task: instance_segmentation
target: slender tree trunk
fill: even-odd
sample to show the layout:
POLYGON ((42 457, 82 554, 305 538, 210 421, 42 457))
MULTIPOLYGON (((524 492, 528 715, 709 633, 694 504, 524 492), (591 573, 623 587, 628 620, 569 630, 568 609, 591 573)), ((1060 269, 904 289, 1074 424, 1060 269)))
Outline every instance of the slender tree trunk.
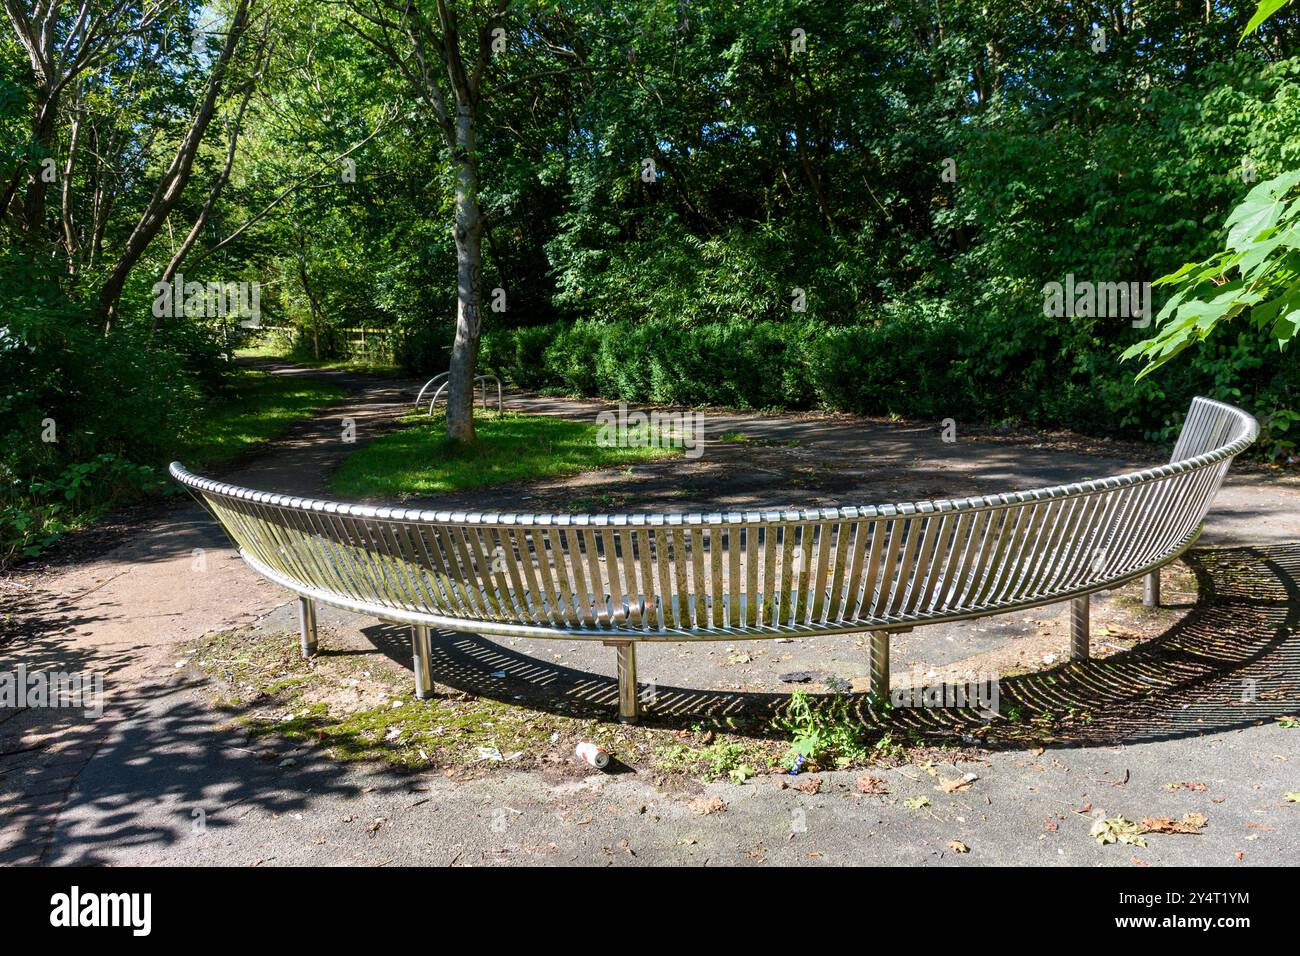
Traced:
POLYGON ((480 336, 481 314, 481 276, 483 221, 478 199, 478 185, 475 152, 475 119, 472 108, 462 104, 457 110, 456 125, 458 163, 455 202, 455 223, 453 228, 457 254, 457 320, 450 369, 446 428, 449 438, 463 442, 475 441, 473 382, 480 336))
MULTIPOLYGON (((34 118, 32 130, 33 138, 47 158, 55 156, 54 141, 58 108, 58 94, 42 90, 34 118)), ((44 167, 38 166, 28 179, 24 205, 25 230, 30 237, 37 237, 43 224, 48 183, 44 174, 44 167)))
POLYGON ((300 234, 299 239, 298 275, 309 304, 310 314, 310 323, 313 345, 313 358, 317 360, 321 359, 320 337, 321 309, 313 292, 307 267, 307 239, 305 234, 300 234))
POLYGON ((119 299, 131 272, 180 199, 191 173, 195 157, 215 111, 228 68, 246 28, 249 0, 241 0, 234 12, 221 53, 213 66, 204 95, 197 112, 172 161, 160 180, 151 199, 125 242, 121 256, 109 271, 99 293, 98 312, 103 321, 105 335, 112 330, 119 299))
POLYGON ((61 215, 63 230, 63 240, 67 262, 67 274, 74 277, 77 273, 79 250, 76 228, 73 218, 72 183, 76 156, 79 146, 83 112, 83 105, 79 102, 73 116, 70 131, 67 158, 62 172, 61 195, 61 215))

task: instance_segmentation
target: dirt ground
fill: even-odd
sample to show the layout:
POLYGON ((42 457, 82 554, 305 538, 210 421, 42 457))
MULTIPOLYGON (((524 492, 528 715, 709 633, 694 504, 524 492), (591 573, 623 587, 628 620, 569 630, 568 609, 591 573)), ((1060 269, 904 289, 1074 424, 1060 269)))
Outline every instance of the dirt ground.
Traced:
MULTIPOLYGON (((0 712, 0 862, 189 863, 925 863, 1299 863, 1300 727, 1283 718, 1300 713, 1300 488, 1268 469, 1237 467, 1218 498, 1198 547, 1165 574, 1166 608, 1144 609, 1133 585, 1094 600, 1092 662, 1066 664, 1067 620, 1064 606, 915 630, 893 644, 894 687, 998 675, 1001 700, 1019 719, 989 723, 953 710, 896 709, 872 765, 793 776, 779 772, 789 739, 772 726, 794 691, 864 690, 867 659, 861 636, 641 647, 640 676, 654 685, 654 704, 641 727, 613 723, 613 652, 597 643, 487 639, 473 634, 440 634, 434 649, 435 700, 413 701, 405 630, 344 612, 322 611, 322 656, 299 662, 290 596, 246 570, 214 523, 194 505, 138 511, 2 582, 5 659, 17 666, 103 673, 107 706, 99 717, 57 707, 0 712), (1089 834, 1097 819, 1182 820, 1187 813, 1205 817, 1195 834, 1148 833, 1144 846, 1102 844, 1089 834), (617 754, 616 773, 598 774, 571 758, 576 740, 596 739, 617 754)), ((705 454, 572 478, 440 498, 437 506, 549 511, 675 510, 834 505, 973 495, 1090 478, 1159 461, 1159 450, 1051 434, 958 432, 950 444, 935 426, 816 415, 754 415, 705 410, 705 454)), ((281 374, 330 375, 355 394, 220 478, 270 490, 325 497, 327 476, 358 445, 343 442, 342 419, 354 419, 360 443, 391 429, 420 384, 285 368, 281 374)), ((510 408, 591 419, 599 404, 513 395, 510 408)))

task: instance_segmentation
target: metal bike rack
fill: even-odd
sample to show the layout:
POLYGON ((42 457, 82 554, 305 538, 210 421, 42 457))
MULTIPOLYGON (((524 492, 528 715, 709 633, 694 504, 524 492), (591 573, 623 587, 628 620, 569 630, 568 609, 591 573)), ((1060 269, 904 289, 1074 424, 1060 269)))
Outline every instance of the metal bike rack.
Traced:
MULTIPOLYGON (((434 408, 438 400, 449 384, 450 371, 440 373, 427 381, 420 391, 415 402, 415 408, 419 410, 424 394, 435 382, 443 381, 434 394, 429 406, 429 415, 432 416, 434 408)), ((475 377, 474 384, 482 384, 482 400, 484 409, 488 410, 487 387, 489 381, 496 385, 498 404, 498 413, 504 412, 502 384, 497 376, 490 374, 483 374, 475 377)))

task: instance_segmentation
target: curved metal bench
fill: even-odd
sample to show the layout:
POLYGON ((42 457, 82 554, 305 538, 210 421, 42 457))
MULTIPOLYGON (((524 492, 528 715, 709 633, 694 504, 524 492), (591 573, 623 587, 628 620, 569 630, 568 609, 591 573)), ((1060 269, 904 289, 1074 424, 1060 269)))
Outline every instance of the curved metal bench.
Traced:
POLYGON ((417 695, 431 694, 430 627, 500 636, 601 640, 617 648, 620 717, 632 721, 637 715, 635 643, 643 641, 727 640, 857 632, 870 632, 870 690, 883 698, 889 691, 889 635, 918 625, 978 617, 1070 600, 1072 604, 1071 657, 1088 656, 1088 595, 1146 575, 1146 603, 1159 604, 1159 569, 1190 547, 1233 458, 1253 442, 1259 426, 1248 413, 1217 401, 1195 398, 1168 465, 1080 483, 983 497, 860 507, 762 512, 590 515, 421 511, 297 498, 228 485, 193 475, 174 462, 169 470, 220 520, 253 570, 298 594, 303 654, 316 652, 315 601, 411 625, 417 695))

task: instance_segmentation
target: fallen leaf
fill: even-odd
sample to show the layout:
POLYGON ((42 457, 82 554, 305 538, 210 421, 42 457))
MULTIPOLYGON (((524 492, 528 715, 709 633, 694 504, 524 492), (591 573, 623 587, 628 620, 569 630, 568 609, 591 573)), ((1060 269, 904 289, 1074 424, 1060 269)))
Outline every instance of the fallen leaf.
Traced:
POLYGON ((961 854, 969 853, 970 851, 969 847, 961 841, 955 840, 951 840, 947 842, 947 847, 953 851, 953 852, 961 854))
POLYGON ((1146 847, 1146 842, 1142 835, 1142 831, 1138 825, 1122 816, 1111 818, 1098 817, 1090 831, 1090 835, 1097 839, 1102 845, 1117 843, 1146 847))
POLYGON ((1287 802, 1300 803, 1300 791, 1295 792, 1285 792, 1284 797, 1287 802))
POLYGON ((906 808, 913 810, 919 810, 929 806, 930 804, 929 798, 924 796, 916 796, 904 800, 903 803, 906 808))
POLYGON ((716 794, 706 798, 703 797, 690 801, 689 806, 692 811, 698 815, 707 815, 717 812, 725 811, 728 808, 726 802, 716 794))
POLYGON ((871 795, 885 795, 889 792, 887 786, 881 778, 869 775, 862 775, 857 777, 857 788, 860 793, 871 795))
POLYGON ((935 789, 945 793, 951 793, 960 792, 970 788, 974 781, 963 778, 950 778, 946 779, 941 777, 935 789))
POLYGON ((820 791, 821 785, 821 781, 819 777, 815 776, 811 776, 803 779, 800 783, 794 784, 794 788, 808 795, 815 795, 820 791))
POLYGON ((1150 832, 1166 834, 1199 834, 1208 821, 1204 815, 1197 813, 1188 813, 1180 820, 1174 820, 1168 817, 1158 818, 1144 818, 1140 821, 1144 832, 1150 832))
POLYGON ((1131 857, 1129 862, 1133 865, 1141 867, 1146 867, 1150 866, 1150 864, 1136 857, 1131 857))

